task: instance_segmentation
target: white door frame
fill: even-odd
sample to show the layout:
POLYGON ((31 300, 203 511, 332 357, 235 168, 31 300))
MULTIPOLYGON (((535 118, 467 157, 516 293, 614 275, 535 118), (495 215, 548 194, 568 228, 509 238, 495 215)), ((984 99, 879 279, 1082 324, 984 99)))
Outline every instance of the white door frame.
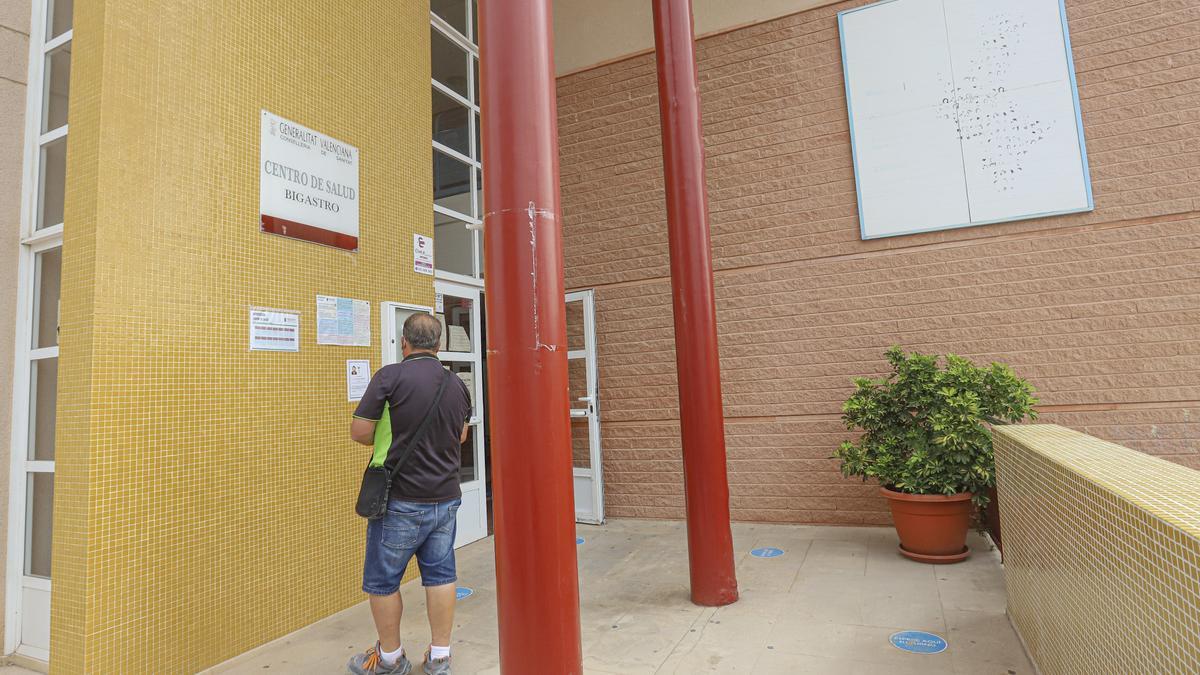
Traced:
POLYGON ((49 55, 68 46, 74 37, 72 28, 48 40, 50 3, 45 0, 33 0, 30 20, 29 58, 27 68, 19 248, 17 263, 18 279, 16 307, 11 434, 9 450, 9 490, 5 599, 4 654, 16 653, 43 661, 49 661, 49 650, 24 644, 23 626, 26 620, 35 620, 49 636, 49 597, 52 580, 25 575, 28 529, 28 476, 34 473, 54 473, 55 462, 28 460, 30 411, 37 401, 31 398, 32 360, 58 357, 59 346, 36 349, 32 342, 32 325, 37 279, 37 254, 62 246, 63 224, 48 223, 38 230, 43 173, 41 150, 67 136, 68 124, 42 132, 43 119, 48 109, 44 64, 49 55), (45 596, 45 618, 26 616, 24 606, 27 591, 45 596))
POLYGON ((571 402, 571 418, 587 418, 589 437, 589 468, 573 467, 574 490, 590 490, 590 511, 579 509, 580 495, 575 496, 577 522, 604 524, 603 480, 597 361, 596 348, 594 290, 589 289, 566 293, 565 302, 582 302, 583 318, 584 350, 568 350, 568 360, 585 359, 587 395, 571 402), (586 405, 582 408, 574 407, 581 402, 586 405))
POLYGON ((477 285, 460 283, 438 278, 434 282, 435 292, 443 296, 466 298, 472 301, 470 321, 471 329, 471 352, 440 351, 437 356, 445 363, 470 363, 473 376, 473 404, 472 415, 468 423, 472 429, 475 475, 473 480, 460 483, 463 496, 463 503, 458 512, 458 530, 454 547, 459 547, 487 537, 487 505, 485 433, 483 407, 486 403, 481 342, 481 290, 477 285))

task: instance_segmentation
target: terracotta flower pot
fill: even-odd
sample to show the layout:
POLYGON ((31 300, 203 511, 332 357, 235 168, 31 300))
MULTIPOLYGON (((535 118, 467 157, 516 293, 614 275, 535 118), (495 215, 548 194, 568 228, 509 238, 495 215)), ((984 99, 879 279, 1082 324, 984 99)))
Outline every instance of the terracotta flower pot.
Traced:
POLYGON ((902 493, 881 487, 881 494, 888 499, 895 526, 900 539, 900 552, 908 558, 927 563, 942 564, 959 562, 969 557, 969 550, 965 544, 972 514, 974 510, 971 493, 960 493, 952 495, 918 495, 902 493))

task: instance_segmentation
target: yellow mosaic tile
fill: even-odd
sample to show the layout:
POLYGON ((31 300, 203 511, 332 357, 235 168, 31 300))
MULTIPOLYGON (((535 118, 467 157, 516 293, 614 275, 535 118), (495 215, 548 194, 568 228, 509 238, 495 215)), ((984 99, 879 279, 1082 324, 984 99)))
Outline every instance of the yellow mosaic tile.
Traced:
POLYGON ((1042 673, 1200 673, 1200 472, 1054 425, 1003 426, 995 430, 996 465, 1010 615, 1042 673))
POLYGON ((412 233, 432 234, 428 4, 386 1, 249 3, 226 0, 76 2, 72 69, 54 541, 51 669, 60 673, 193 672, 359 602, 364 523, 352 511, 366 452, 347 439, 352 404, 346 399, 345 359, 367 359, 380 366, 379 301, 433 303, 432 278, 413 274, 412 233), (356 254, 259 233, 258 161, 261 108, 359 147, 361 171, 361 250, 356 254), (317 346, 315 339, 317 293, 372 302, 372 347, 317 346), (248 310, 253 305, 300 311, 302 340, 300 353, 248 352, 248 310))

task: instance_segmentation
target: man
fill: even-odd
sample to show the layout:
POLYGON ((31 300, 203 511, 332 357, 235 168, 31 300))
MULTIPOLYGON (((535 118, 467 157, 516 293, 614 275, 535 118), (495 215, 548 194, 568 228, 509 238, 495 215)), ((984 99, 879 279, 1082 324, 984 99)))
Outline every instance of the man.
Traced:
POLYGON ((403 604, 399 591, 402 576, 412 556, 416 554, 426 598, 432 640, 422 668, 427 675, 450 675, 450 638, 456 599, 456 569, 453 545, 456 531, 456 516, 461 500, 459 481, 461 444, 466 441, 471 410, 470 397, 463 381, 447 373, 435 354, 441 339, 441 324, 432 315, 423 313, 411 315, 403 324, 402 362, 382 367, 371 380, 352 420, 351 437, 355 442, 376 448, 376 453, 396 453, 407 445, 433 401, 443 378, 450 377, 423 437, 395 474, 385 516, 368 522, 363 590, 368 596, 378 635, 376 646, 351 658, 347 668, 357 675, 407 675, 413 670, 402 646, 399 633, 403 604))

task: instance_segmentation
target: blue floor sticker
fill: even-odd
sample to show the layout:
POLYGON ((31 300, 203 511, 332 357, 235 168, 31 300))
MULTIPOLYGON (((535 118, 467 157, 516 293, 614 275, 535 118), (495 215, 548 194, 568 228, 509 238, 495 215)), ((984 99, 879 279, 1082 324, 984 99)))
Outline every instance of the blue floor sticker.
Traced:
POLYGON ((456 600, 462 600, 474 594, 473 589, 466 587, 457 587, 456 592, 456 600))
POLYGON ((576 543, 577 545, 581 545, 585 543, 585 539, 582 537, 577 537, 576 539, 576 543))
POLYGON ((919 631, 905 631, 892 634, 889 639, 893 646, 906 651, 923 654, 935 654, 945 651, 948 647, 946 640, 941 637, 931 633, 919 631))
POLYGON ((761 558, 770 558, 782 556, 784 552, 782 549, 770 547, 765 547, 752 550, 750 555, 761 558))

